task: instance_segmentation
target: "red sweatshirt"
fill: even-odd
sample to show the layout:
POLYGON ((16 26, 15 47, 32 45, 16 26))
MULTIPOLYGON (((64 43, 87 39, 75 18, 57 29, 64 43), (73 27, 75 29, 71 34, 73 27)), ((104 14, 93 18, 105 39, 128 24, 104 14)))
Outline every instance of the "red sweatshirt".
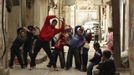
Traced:
POLYGON ((64 46, 66 41, 64 41, 66 40, 62 38, 65 38, 64 34, 61 33, 60 37, 59 38, 54 47, 57 49, 62 50, 64 46))
POLYGON ((49 41, 58 33, 63 31, 64 29, 64 23, 62 21, 62 25, 60 29, 57 29, 50 24, 50 19, 56 18, 56 16, 52 15, 51 16, 47 16, 46 19, 45 23, 44 23, 43 27, 40 32, 39 37, 40 40, 45 41, 49 41))

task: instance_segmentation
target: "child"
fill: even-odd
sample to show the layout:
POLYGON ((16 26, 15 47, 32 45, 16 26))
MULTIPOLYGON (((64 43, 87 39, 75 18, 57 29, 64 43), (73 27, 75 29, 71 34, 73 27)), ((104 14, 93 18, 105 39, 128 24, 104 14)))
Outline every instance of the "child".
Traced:
POLYGON ((50 15, 48 16, 47 16, 44 24, 39 34, 38 39, 35 44, 33 56, 31 60, 31 64, 30 62, 31 66, 31 67, 35 67, 36 65, 35 60, 37 55, 41 48, 43 48, 46 53, 47 54, 49 59, 50 59, 50 64, 54 66, 54 63, 52 54, 50 48, 50 42, 53 37, 57 34, 63 31, 64 29, 64 22, 63 21, 59 21, 61 22, 59 25, 60 28, 56 28, 57 23, 58 21, 56 16, 54 15, 50 15))
POLYGON ((24 66, 27 67, 28 63, 28 62, 27 58, 29 53, 30 58, 31 60, 32 56, 32 46, 34 41, 34 37, 35 29, 33 26, 28 26, 28 30, 26 27, 25 29, 27 32, 27 37, 25 42, 24 43, 24 50, 23 54, 24 62, 24 66))
POLYGON ((108 28, 108 32, 109 32, 107 40, 107 44, 106 42, 107 46, 107 49, 112 52, 113 48, 113 28, 108 28))
POLYGON ((81 56, 81 60, 82 64, 81 62, 82 66, 82 71, 86 72, 87 70, 87 66, 88 58, 89 44, 92 38, 91 30, 88 29, 85 31, 85 42, 83 48, 82 46, 81 56), (89 30, 89 32, 87 31, 89 30))
MULTIPOLYGON (((52 55, 54 56, 54 49, 55 51, 54 46, 55 45, 57 41, 57 37, 54 36, 50 42, 51 50, 52 55)), ((50 60, 47 66, 49 68, 52 66, 50 62, 50 60)))
POLYGON ((96 65, 101 61, 102 53, 101 49, 100 48, 100 44, 98 43, 94 43, 94 47, 95 51, 94 57, 89 61, 91 62, 88 67, 87 71, 87 75, 92 75, 92 70, 94 66, 95 65, 96 65))
POLYGON ((98 67, 96 68, 100 70, 99 75, 115 75, 116 70, 115 67, 114 61, 110 59, 111 55, 111 52, 107 50, 103 52, 101 62, 98 66, 98 67))
POLYGON ((81 66, 80 57, 80 53, 79 55, 80 51, 80 48, 83 46, 84 42, 84 36, 83 38, 84 32, 84 28, 80 26, 79 26, 75 28, 75 33, 72 37, 69 42, 69 48, 67 58, 66 66, 66 70, 69 70, 72 66, 72 59, 74 54, 75 61, 75 65, 76 67, 75 68, 79 70, 81 70, 81 66))
POLYGON ((22 28, 18 28, 17 31, 17 36, 12 45, 11 50, 11 56, 9 64, 9 66, 12 70, 13 66, 13 62, 16 55, 18 59, 22 69, 24 68, 23 64, 23 60, 22 60, 20 48, 23 44, 25 40, 26 36, 25 30, 22 28))
MULTIPOLYGON (((72 28, 68 25, 66 25, 64 30, 65 31, 61 33, 59 38, 58 41, 56 37, 54 37, 51 41, 52 51, 53 57, 54 55, 55 65, 55 71, 57 69, 58 71, 56 64, 58 55, 59 55, 61 68, 64 68, 65 64, 65 60, 64 56, 65 54, 63 48, 64 45, 68 45, 68 42, 71 34, 71 30, 72 28)), ((47 66, 47 67, 51 67, 53 65, 50 65, 50 61, 47 66)))
POLYGON ((64 51, 63 49, 64 45, 68 44, 68 40, 69 36, 67 33, 61 33, 60 37, 59 38, 54 47, 55 47, 54 56, 54 70, 57 71, 58 71, 56 64, 58 56, 59 54, 61 68, 64 68, 65 64, 64 51))

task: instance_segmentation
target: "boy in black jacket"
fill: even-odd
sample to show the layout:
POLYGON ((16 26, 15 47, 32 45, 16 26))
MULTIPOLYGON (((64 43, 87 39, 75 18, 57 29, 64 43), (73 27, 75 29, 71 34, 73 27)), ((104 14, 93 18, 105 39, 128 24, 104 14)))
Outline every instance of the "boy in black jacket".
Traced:
MULTIPOLYGON (((28 28, 29 29, 25 28, 27 36, 26 40, 25 40, 23 48, 24 48, 23 55, 24 62, 24 66, 27 67, 28 63, 28 62, 27 58, 29 53, 30 58, 31 60, 33 52, 32 49, 33 43, 35 39, 34 32, 35 34, 35 28, 32 26, 28 26, 28 28)), ((31 65, 30 64, 30 66, 31 66, 31 65)))
POLYGON ((17 36, 12 45, 11 50, 11 56, 9 64, 10 69, 11 68, 13 68, 13 62, 16 55, 21 66, 21 68, 24 68, 22 59, 21 54, 20 48, 23 44, 25 40, 26 34, 24 29, 22 28, 18 28, 17 31, 17 36))
POLYGON ((109 59, 111 56, 111 52, 109 51, 104 51, 102 57, 101 62, 98 66, 98 67, 96 68, 100 70, 99 75, 115 75, 116 69, 115 70, 115 65, 113 60, 109 59))

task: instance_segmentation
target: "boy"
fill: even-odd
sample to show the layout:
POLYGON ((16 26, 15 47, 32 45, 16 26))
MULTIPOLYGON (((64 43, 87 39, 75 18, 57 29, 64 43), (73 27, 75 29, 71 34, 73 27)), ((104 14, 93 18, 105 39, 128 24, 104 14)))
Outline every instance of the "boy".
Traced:
POLYGON ((54 56, 54 70, 57 71, 58 70, 56 64, 58 56, 59 54, 61 68, 64 68, 65 64, 64 52, 63 48, 67 43, 68 45, 68 41, 69 35, 66 33, 61 33, 60 37, 59 38, 54 47, 55 47, 54 56))
POLYGON ((28 62, 27 58, 29 53, 30 59, 32 58, 32 53, 33 55, 32 51, 32 47, 35 37, 34 38, 35 28, 32 26, 28 26, 28 30, 26 27, 25 29, 27 32, 27 37, 25 42, 24 43, 24 50, 23 54, 24 62, 24 66, 27 67, 28 63, 28 62))
POLYGON ((100 44, 98 43, 94 43, 94 47, 95 51, 94 57, 90 60, 91 63, 89 65, 87 71, 87 75, 92 75, 92 70, 95 65, 99 64, 100 60, 101 62, 102 52, 100 48, 100 44))
POLYGON ((22 28, 18 28, 17 31, 17 36, 12 45, 11 50, 11 56, 9 64, 9 66, 12 70, 13 66, 13 62, 16 55, 18 59, 22 69, 24 68, 23 64, 23 60, 22 60, 20 48, 23 44, 25 40, 26 36, 25 30, 22 28))
POLYGON ((81 57, 81 61, 82 67, 82 71, 86 72, 87 70, 87 66, 88 58, 89 44, 92 38, 91 30, 89 29, 88 28, 85 32, 84 38, 85 36, 85 42, 83 48, 82 46, 81 57))
POLYGON ((64 22, 63 21, 59 21, 62 22, 62 25, 59 26, 61 27, 57 29, 56 27, 58 20, 57 22, 57 17, 54 15, 50 15, 52 16, 47 16, 44 24, 39 34, 38 39, 35 44, 33 58, 31 59, 31 63, 30 64, 32 68, 36 66, 35 60, 37 55, 41 48, 43 48, 46 53, 47 54, 49 59, 50 59, 50 65, 53 65, 54 67, 54 62, 52 54, 50 48, 50 44, 49 44, 53 37, 60 32, 62 32, 64 29, 64 22))
POLYGON ((111 55, 111 52, 107 50, 103 52, 101 62, 98 66, 98 67, 96 68, 100 70, 99 75, 115 75, 116 70, 115 67, 114 61, 110 59, 111 55))
POLYGON ((82 46, 83 46, 84 42, 84 36, 83 38, 84 32, 84 28, 80 26, 79 26, 75 28, 75 33, 72 37, 69 42, 69 48, 67 58, 66 66, 66 70, 69 70, 72 66, 72 62, 73 56, 74 54, 75 61, 75 65, 76 67, 75 68, 79 70, 81 70, 81 66, 80 57, 80 51, 79 51, 82 46))

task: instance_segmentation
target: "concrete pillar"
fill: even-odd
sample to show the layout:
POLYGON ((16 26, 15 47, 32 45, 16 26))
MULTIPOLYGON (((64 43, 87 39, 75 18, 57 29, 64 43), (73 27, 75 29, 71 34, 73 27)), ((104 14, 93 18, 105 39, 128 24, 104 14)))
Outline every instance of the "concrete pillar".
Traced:
POLYGON ((113 18, 112 19, 113 23, 112 21, 114 31, 113 29, 113 31, 114 41, 113 39, 114 47, 113 52, 113 56, 115 60, 116 69, 117 68, 123 67, 122 66, 121 61, 121 57, 120 44, 120 13, 119 0, 112 0, 112 16, 113 18))

